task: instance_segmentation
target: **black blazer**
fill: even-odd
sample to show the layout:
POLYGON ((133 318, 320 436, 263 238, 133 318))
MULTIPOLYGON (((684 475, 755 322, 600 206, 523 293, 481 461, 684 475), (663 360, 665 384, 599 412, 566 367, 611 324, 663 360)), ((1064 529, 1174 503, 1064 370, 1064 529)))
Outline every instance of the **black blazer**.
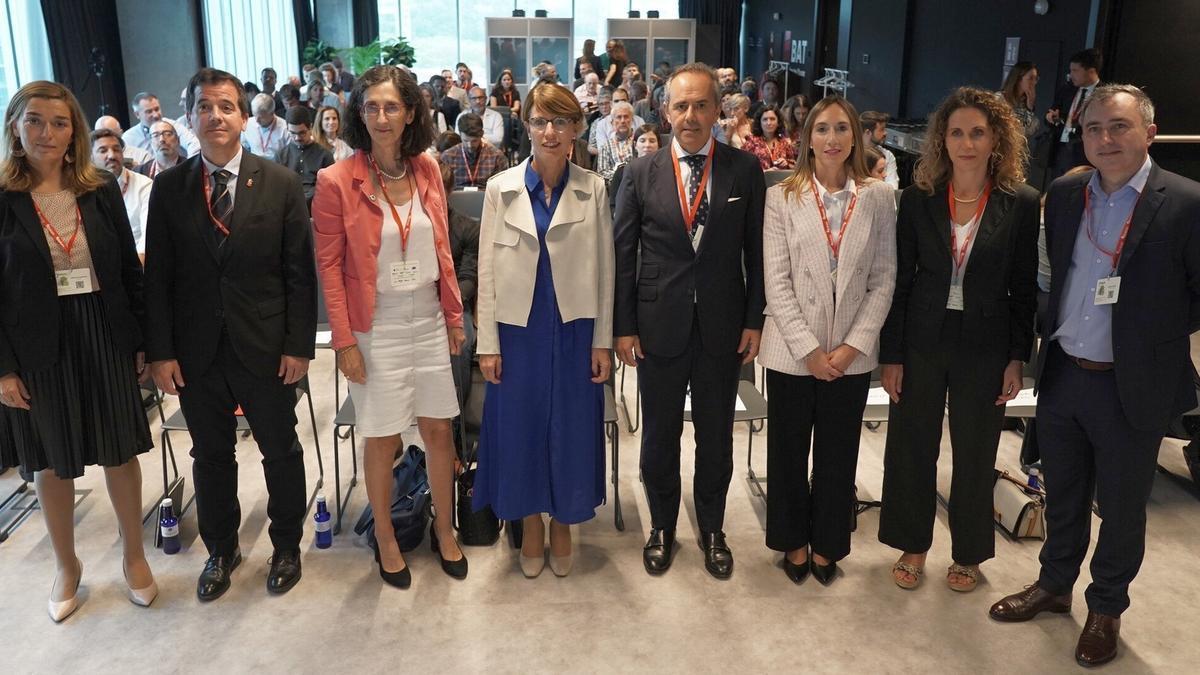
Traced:
MULTIPOLYGON (((0 375, 40 370, 56 363, 59 356, 60 319, 51 253, 29 192, 8 192, 0 190, 0 351, 0 375)), ((114 176, 101 188, 78 196, 77 201, 112 335, 118 347, 132 357, 142 346, 141 322, 144 315, 142 270, 121 193, 114 176)))
POLYGON ((1051 166, 1056 160, 1057 155, 1061 152, 1071 152, 1071 165, 1076 166, 1089 164, 1083 149, 1082 140, 1082 130, 1080 125, 1076 125, 1069 136, 1069 142, 1064 146, 1061 142, 1061 136, 1065 125, 1068 121, 1071 106, 1078 88, 1069 82, 1057 90, 1051 109, 1059 109, 1060 115, 1060 123, 1053 126, 1047 123, 1049 139, 1051 166))
MULTIPOLYGON (((1037 242, 1039 231, 1039 195, 1035 189, 1021 183, 1014 195, 993 188, 975 238, 964 277, 963 339, 983 353, 1003 353, 1010 360, 1028 361, 1032 353, 1036 307, 1037 242)), ((954 267, 950 250, 951 229, 947 190, 943 184, 931 195, 915 187, 903 191, 897 216, 897 280, 891 309, 881 334, 881 364, 903 364, 907 350, 929 351, 938 347, 954 267)))
POLYGON ((449 96, 444 96, 439 107, 445 116, 448 131, 456 131, 457 127, 457 119, 461 111, 461 106, 457 100, 449 96))
MULTIPOLYGON (((1200 328, 1200 184, 1153 165, 1133 219, 1116 273, 1121 277, 1120 296, 1112 311, 1112 333, 1115 375, 1122 407, 1131 424, 1140 430, 1164 429, 1170 420, 1196 406, 1196 393, 1192 381, 1189 334, 1200 328)), ((1061 299, 1083 213, 1083 195, 1092 172, 1060 178, 1053 183, 1048 193, 1045 212, 1047 248, 1052 272, 1045 333, 1050 336, 1060 324, 1059 315, 1061 299)), ((1038 382, 1040 386, 1050 340, 1043 340, 1037 363, 1038 382)))
POLYGON ((743 329, 762 330, 765 304, 762 229, 766 184, 757 157, 719 142, 714 145, 710 211, 698 251, 694 251, 683 221, 671 157, 671 146, 632 161, 625 168, 614 219, 616 262, 614 330, 616 337, 638 335, 646 352, 666 357, 680 355, 688 345, 694 310, 698 312, 701 338, 707 352, 717 354, 736 352, 743 329))
POLYGON ((184 379, 204 372, 213 360, 225 326, 235 352, 250 371, 261 376, 276 376, 282 354, 313 359, 316 327, 316 284, 311 228, 299 177, 284 167, 243 150, 229 238, 219 250, 210 232, 213 227, 205 200, 201 154, 158 175, 150 196, 146 248, 147 354, 149 361, 179 359, 184 379))

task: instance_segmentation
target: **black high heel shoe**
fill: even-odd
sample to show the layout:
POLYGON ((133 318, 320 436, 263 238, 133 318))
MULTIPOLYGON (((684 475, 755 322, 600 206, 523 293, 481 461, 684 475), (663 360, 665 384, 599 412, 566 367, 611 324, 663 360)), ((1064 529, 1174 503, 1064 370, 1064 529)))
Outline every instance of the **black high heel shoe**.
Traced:
POLYGON ((835 561, 823 566, 818 564, 812 559, 810 554, 810 563, 812 576, 823 585, 828 586, 836 579, 838 572, 837 564, 835 561))
POLYGON ((785 553, 783 560, 783 568, 786 575, 793 583, 800 584, 807 578, 810 572, 811 554, 801 563, 797 564, 791 562, 785 553))
POLYGON ((432 551, 436 553, 441 564, 442 570, 448 575, 456 579, 466 579, 468 572, 468 563, 464 553, 459 560, 454 561, 450 561, 443 558, 441 553, 437 534, 434 526, 431 522, 430 533, 431 547, 432 551))
POLYGON ((394 587, 402 589, 408 589, 411 585, 412 578, 410 570, 407 565, 401 570, 397 572, 388 572, 384 570, 378 549, 376 547, 374 557, 375 561, 378 565, 380 576, 385 583, 394 587))

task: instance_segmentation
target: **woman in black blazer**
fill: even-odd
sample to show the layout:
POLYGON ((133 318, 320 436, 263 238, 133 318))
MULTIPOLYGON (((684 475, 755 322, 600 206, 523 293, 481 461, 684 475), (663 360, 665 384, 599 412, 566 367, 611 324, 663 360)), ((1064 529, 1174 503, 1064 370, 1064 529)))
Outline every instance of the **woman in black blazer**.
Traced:
POLYGON ((157 595, 157 587, 145 557, 141 536, 141 476, 137 456, 153 447, 137 383, 148 375, 141 350, 142 272, 117 180, 91 166, 88 126, 76 98, 62 84, 40 81, 27 84, 13 96, 6 113, 4 131, 8 155, 0 159, 0 380, 0 437, 11 436, 14 445, 0 448, 5 466, 17 462, 34 473, 37 494, 59 570, 47 606, 53 621, 62 621, 79 606, 76 597, 83 568, 75 553, 73 533, 74 479, 82 476, 86 465, 102 465, 123 541, 123 572, 131 602, 147 607, 157 595))
POLYGON ((903 191, 897 219, 898 271, 892 306, 881 337, 882 385, 891 398, 884 467, 883 502, 878 539, 904 552, 892 571, 895 584, 909 590, 919 585, 931 540, 936 506, 936 469, 948 396, 953 468, 949 514, 953 560, 946 581, 954 591, 972 591, 978 583, 979 564, 994 556, 992 509, 993 471, 1005 406, 1021 389, 1022 363, 1031 357, 1035 308, 1039 205, 1037 192, 1023 183, 1027 149, 1022 127, 1009 104, 993 92, 963 86, 952 93, 930 117, 925 148, 916 168, 914 188, 903 191))

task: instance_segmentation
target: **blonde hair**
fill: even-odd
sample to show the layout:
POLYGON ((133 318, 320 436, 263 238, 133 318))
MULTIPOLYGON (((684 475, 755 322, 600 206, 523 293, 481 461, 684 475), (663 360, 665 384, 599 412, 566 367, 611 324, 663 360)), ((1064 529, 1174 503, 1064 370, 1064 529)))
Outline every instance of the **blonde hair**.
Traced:
POLYGON ((811 138, 816 121, 826 109, 836 106, 840 107, 847 116, 851 127, 852 148, 845 162, 848 177, 857 183, 862 184, 872 180, 864 155, 863 142, 863 134, 858 112, 850 102, 839 96, 829 96, 817 102, 811 109, 806 118, 796 145, 797 157, 795 167, 791 175, 781 182, 785 198, 795 195, 801 201, 805 192, 811 186, 815 172, 815 165, 811 145, 811 138))
POLYGON ((4 142, 9 151, 0 166, 0 189, 19 192, 29 192, 36 184, 36 172, 21 146, 19 134, 16 128, 30 101, 35 98, 63 101, 69 109, 72 127, 72 140, 64 157, 63 176, 64 186, 78 196, 97 189, 106 184, 102 173, 91 162, 91 147, 90 128, 75 96, 64 85, 47 81, 33 81, 20 88, 10 99, 4 121, 4 142))
POLYGON ((996 145, 989 160, 989 173, 996 187, 1011 195, 1025 179, 1024 167, 1028 158, 1028 148, 1022 124, 1016 116, 1011 105, 1002 97, 991 91, 973 87, 959 87, 943 100, 935 112, 930 116, 922 154, 914 170, 914 184, 929 195, 951 179, 953 166, 944 148, 949 116, 957 110, 970 107, 983 113, 996 138, 996 145))

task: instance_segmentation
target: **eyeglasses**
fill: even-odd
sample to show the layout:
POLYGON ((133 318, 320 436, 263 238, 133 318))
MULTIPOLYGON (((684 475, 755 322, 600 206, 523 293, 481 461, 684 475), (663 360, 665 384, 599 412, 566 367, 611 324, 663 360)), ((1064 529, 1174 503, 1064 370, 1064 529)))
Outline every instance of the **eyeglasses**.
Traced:
POLYGON ((372 118, 377 117, 381 111, 389 118, 399 116, 403 111, 403 106, 396 103, 390 103, 381 107, 376 104, 370 103, 362 106, 362 113, 365 117, 372 118))
POLYGON ((156 139, 168 138, 172 138, 177 136, 176 132, 172 130, 164 130, 150 133, 151 138, 156 139))
POLYGON ((548 125, 552 124, 555 130, 559 132, 565 132, 572 129, 576 123, 575 119, 563 117, 557 117, 551 120, 540 117, 529 118, 529 125, 535 130, 540 131, 544 131, 548 125))

